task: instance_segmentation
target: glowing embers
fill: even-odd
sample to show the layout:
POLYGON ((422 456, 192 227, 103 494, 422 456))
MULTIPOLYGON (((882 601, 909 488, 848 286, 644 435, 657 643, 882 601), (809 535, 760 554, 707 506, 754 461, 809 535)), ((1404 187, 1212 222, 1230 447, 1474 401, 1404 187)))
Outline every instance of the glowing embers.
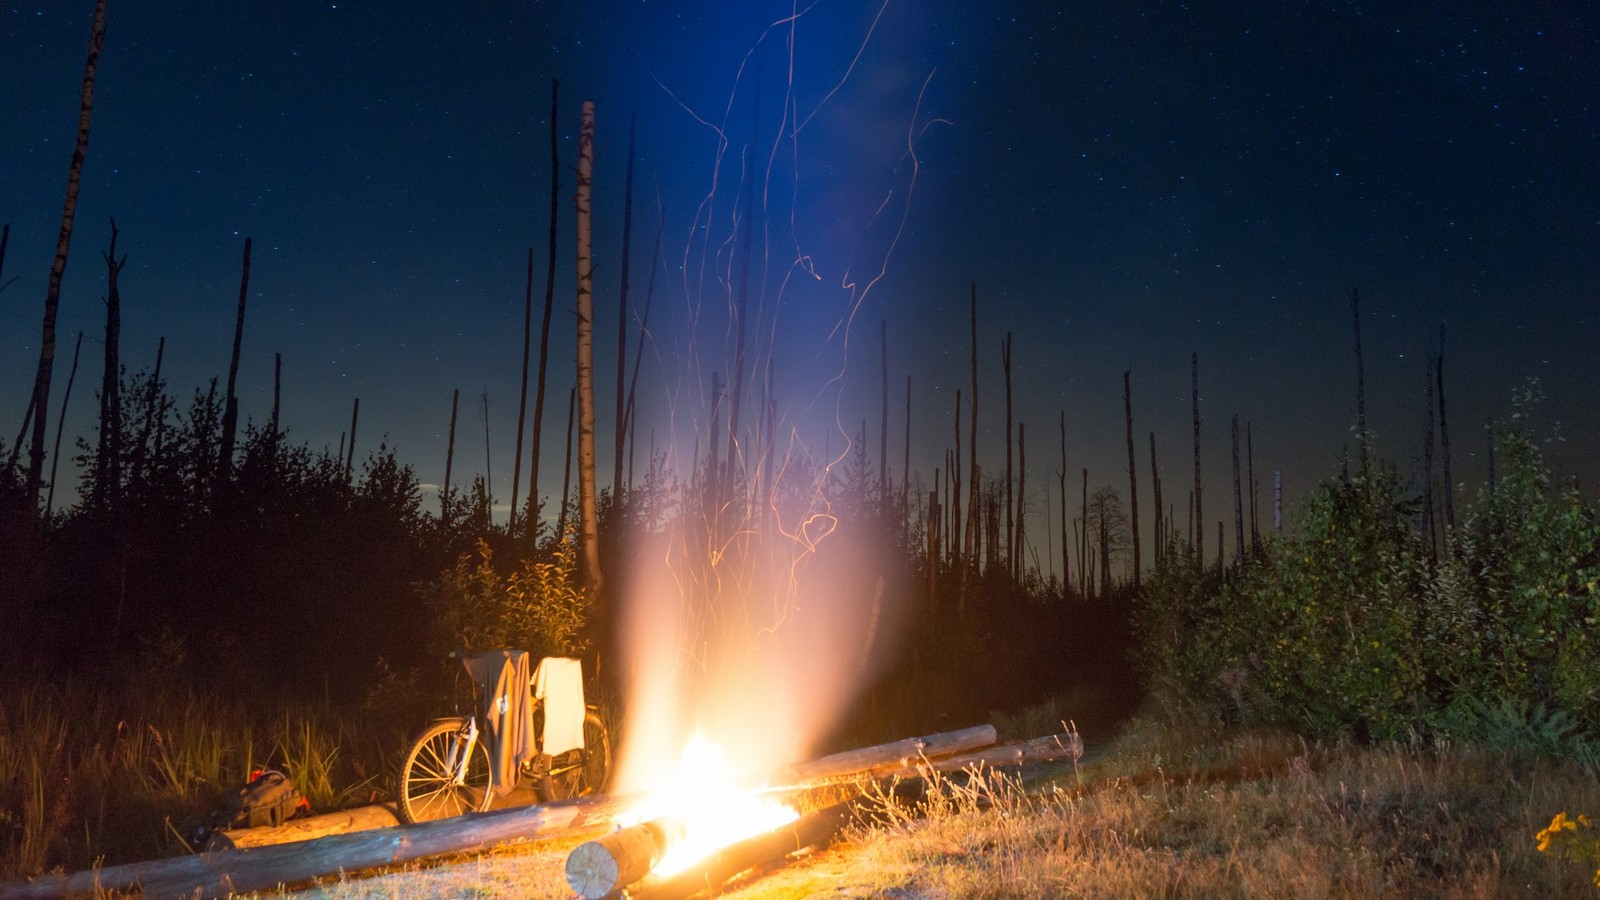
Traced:
POLYGON ((600 897, 615 892, 648 875, 657 880, 677 874, 724 847, 779 828, 800 818, 791 807, 741 786, 734 768, 717 745, 697 734, 685 745, 674 780, 654 791, 638 805, 616 818, 622 829, 575 848, 567 859, 566 872, 569 883, 583 897, 600 897))

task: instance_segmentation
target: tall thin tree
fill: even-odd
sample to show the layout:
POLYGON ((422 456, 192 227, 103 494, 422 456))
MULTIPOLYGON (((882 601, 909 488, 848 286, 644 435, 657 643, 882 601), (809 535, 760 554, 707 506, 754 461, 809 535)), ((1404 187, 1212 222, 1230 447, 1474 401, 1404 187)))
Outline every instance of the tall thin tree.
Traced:
POLYGON ((57 473, 60 460, 60 448, 66 411, 68 407, 78 365, 83 331, 79 331, 75 343, 73 358, 65 391, 63 396, 51 458, 52 462, 45 509, 48 516, 53 510, 53 499, 57 482, 57 473))
POLYGON ((579 411, 579 484, 581 540, 580 553, 584 581, 596 601, 597 618, 602 622, 609 621, 598 601, 603 587, 599 552, 595 466, 595 405, 593 359, 593 320, 591 199, 595 133, 595 109, 593 101, 584 101, 581 108, 579 158, 576 195, 577 245, 577 384, 579 411))
POLYGON ((1236 539, 1234 563, 1236 567, 1243 565, 1245 554, 1245 536, 1241 481, 1239 418, 1236 413, 1231 419, 1233 488, 1235 535, 1236 539))
POLYGON ((447 526, 451 520, 452 512, 450 504, 451 496, 451 483, 459 398, 459 388, 453 389, 450 420, 447 442, 447 455, 444 479, 440 495, 441 519, 447 526))
POLYGON ((1441 458, 1443 473, 1443 495, 1445 515, 1445 548, 1450 548, 1448 537, 1455 529, 1454 488, 1451 453, 1446 412, 1443 369, 1445 326, 1441 322, 1438 353, 1435 360, 1435 367, 1440 436, 1441 458))
POLYGON ((1132 583, 1135 590, 1140 589, 1141 579, 1140 572, 1142 564, 1138 511, 1139 507, 1137 488, 1137 464, 1135 446, 1133 435, 1133 421, 1131 409, 1131 369, 1124 369, 1124 399, 1127 449, 1128 453, 1128 473, 1130 484, 1130 501, 1129 505, 1132 554, 1132 583))
POLYGON ((1064 600, 1067 596, 1071 577, 1068 540, 1068 526, 1071 520, 1065 482, 1067 468, 1065 414, 1063 409, 1059 411, 1061 468, 1058 474, 1058 479, 1061 498, 1061 551, 1062 574, 1061 579, 1064 600))
MULTIPOLYGON (((547 370, 550 326, 553 308, 557 245, 559 162, 559 144, 558 111, 559 81, 552 80, 550 123, 550 149, 551 171, 548 244, 548 260, 544 308, 541 329, 538 370, 531 438, 531 456, 527 505, 529 519, 528 538, 530 551, 536 546, 539 528, 538 511, 539 507, 538 492, 540 453, 547 370)), ((561 533, 558 529, 557 540, 561 533)))
POLYGON ((508 519, 508 532, 514 533, 518 518, 518 507, 520 495, 520 476, 528 392, 528 373, 531 353, 532 333, 532 302, 534 267, 534 250, 530 245, 527 249, 524 308, 523 346, 517 420, 514 443, 513 472, 508 519))
POLYGON ((1006 450, 1005 489, 1005 505, 1007 556, 1008 572, 1013 579, 1017 576, 1016 566, 1017 560, 1012 522, 1013 514, 1012 473, 1012 444, 1013 416, 1011 366, 1012 335, 1008 331, 1001 345, 1001 353, 1005 398, 1005 446, 1006 450))
POLYGON ((39 361, 35 377, 31 405, 34 415, 25 493, 31 504, 36 504, 42 480, 46 426, 46 412, 50 391, 55 351, 56 330, 62 279, 68 256, 83 164, 86 156, 92 111, 94 78, 104 39, 105 21, 105 0, 97 0, 80 96, 80 111, 76 141, 69 168, 67 188, 54 260, 48 281, 43 316, 39 361))
POLYGON ((355 456, 356 436, 359 414, 359 397, 355 397, 353 403, 351 424, 345 464, 345 476, 347 481, 353 478, 353 465, 355 456))
POLYGON ((240 358, 250 271, 251 239, 248 235, 244 242, 241 280, 225 399, 217 479, 219 484, 231 481, 233 454, 236 437, 238 413, 236 382, 240 358))
POLYGON ((1158 567, 1163 562, 1166 549, 1167 533, 1163 523, 1163 509, 1160 470, 1158 466, 1155 431, 1150 431, 1149 436, 1151 474, 1154 515, 1154 536, 1153 561, 1158 567))
POLYGON ((614 463, 612 485, 613 502, 620 502, 623 495, 623 464, 627 433, 625 385, 629 298, 631 246, 631 232, 635 159, 636 113, 631 113, 624 187, 624 212, 620 264, 619 313, 617 348, 617 374, 614 428, 614 463))
POLYGON ((1194 550, 1196 563, 1202 566, 1204 557, 1203 542, 1203 533, 1204 529, 1200 439, 1201 425, 1198 384, 1198 354, 1194 351, 1191 358, 1191 387, 1193 419, 1194 488, 1192 497, 1193 503, 1193 514, 1191 520, 1193 528, 1194 550))
POLYGON ((450 392, 450 438, 445 443, 445 486, 438 493, 438 518, 445 520, 446 525, 450 524, 450 470, 456 463, 456 412, 461 404, 461 388, 457 388, 450 392))
POLYGON ((106 320, 104 347, 104 364, 100 396, 97 466, 93 487, 93 495, 97 502, 115 504, 120 494, 121 486, 123 428, 120 389, 121 384, 119 355, 120 335, 120 296, 118 277, 126 262, 126 254, 119 260, 116 249, 118 230, 114 221, 110 219, 111 236, 108 250, 103 255, 107 268, 106 320))
POLYGON ((1367 470, 1369 447, 1366 416, 1364 373, 1364 358, 1362 344, 1359 291, 1353 286, 1350 290, 1350 306, 1354 333, 1357 370, 1357 424, 1361 472, 1364 476, 1367 470))

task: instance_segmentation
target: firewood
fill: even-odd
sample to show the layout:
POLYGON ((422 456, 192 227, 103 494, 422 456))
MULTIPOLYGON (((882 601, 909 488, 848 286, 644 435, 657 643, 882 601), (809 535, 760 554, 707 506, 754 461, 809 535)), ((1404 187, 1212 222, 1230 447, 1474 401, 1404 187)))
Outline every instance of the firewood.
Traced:
POLYGON ((789 786, 802 786, 809 783, 883 769, 897 769, 915 765, 920 759, 933 759, 992 745, 997 741, 997 733, 993 725, 982 725, 955 731, 914 738, 838 753, 808 762, 791 765, 774 774, 771 783, 789 786))
POLYGON ((659 820, 642 823, 616 831, 579 845, 567 857, 565 868, 568 883, 581 897, 592 900, 610 895, 645 877, 665 855, 672 841, 680 835, 680 829, 671 821, 659 820))
POLYGON ((205 851, 235 850, 305 841, 336 834, 355 832, 396 825, 398 821, 391 805, 377 804, 292 820, 275 827, 259 827, 214 832, 206 842, 205 851))
POLYGON ((138 891, 146 898, 216 896, 265 890, 305 882, 324 875, 392 865, 441 854, 477 850, 508 841, 537 838, 600 822, 636 801, 637 797, 595 797, 473 814, 454 818, 336 835, 298 843, 214 852, 110 867, 67 875, 44 875, 25 882, 0 883, 0 897, 9 900, 138 891))
POLYGON ((626 890, 629 900, 675 900, 716 888, 742 872, 781 861, 790 854, 827 843, 855 816, 858 797, 802 816, 796 820, 778 828, 722 848, 684 871, 663 879, 645 878, 626 890))

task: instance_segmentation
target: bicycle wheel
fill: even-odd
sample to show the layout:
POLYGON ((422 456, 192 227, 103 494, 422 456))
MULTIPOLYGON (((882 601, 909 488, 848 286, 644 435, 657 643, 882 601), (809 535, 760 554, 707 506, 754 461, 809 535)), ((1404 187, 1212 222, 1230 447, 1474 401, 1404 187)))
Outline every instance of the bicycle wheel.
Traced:
POLYGON ((437 720, 418 736, 406 754, 399 773, 397 806, 400 818, 407 822, 421 822, 487 810, 492 799, 490 758, 483 734, 479 735, 468 758, 462 758, 466 747, 468 721, 464 717, 437 720))
POLYGON ((552 758, 549 772, 538 783, 540 799, 545 802, 575 798, 604 792, 610 774, 611 750, 608 731, 597 712, 592 708, 586 712, 584 723, 584 748, 572 750, 552 758))

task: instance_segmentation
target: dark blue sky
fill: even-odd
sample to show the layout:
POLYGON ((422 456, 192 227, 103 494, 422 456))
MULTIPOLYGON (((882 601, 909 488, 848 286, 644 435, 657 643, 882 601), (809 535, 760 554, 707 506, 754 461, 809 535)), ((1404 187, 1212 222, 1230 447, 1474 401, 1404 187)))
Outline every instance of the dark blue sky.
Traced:
MULTIPOLYGON (((1446 376, 1458 472, 1481 473, 1483 427, 1527 376, 1539 377, 1568 442, 1551 450, 1556 466, 1595 484, 1600 286, 1600 16, 1580 4, 1008 3, 822 1, 802 9, 770 2, 548 2, 440 4, 368 0, 313 4, 111 2, 76 233, 63 293, 53 420, 77 330, 87 334, 69 425, 90 423, 98 374, 108 216, 121 228, 124 361, 147 367, 165 334, 169 383, 181 395, 226 372, 243 236, 255 245, 240 385, 244 415, 262 421, 270 409, 273 352, 284 354, 284 418, 293 439, 335 447, 360 396, 362 451, 386 436, 426 483, 442 479, 451 389, 464 394, 457 464, 483 470, 482 393, 488 392, 495 491, 509 495, 527 247, 536 247, 536 302, 542 299, 549 186, 549 80, 561 79, 562 217, 544 485, 557 484, 572 345, 572 184, 579 102, 595 99, 599 120, 596 202, 601 457, 609 460, 623 171, 629 113, 639 114, 632 291, 642 303, 659 209, 666 219, 643 398, 661 444, 704 431, 709 372, 729 369, 728 307, 745 255, 731 216, 753 226, 751 371, 773 358, 780 410, 819 459, 867 419, 876 459, 879 320, 889 318, 892 465, 898 477, 905 375, 913 376, 915 470, 942 464, 956 388, 967 389, 967 282, 979 282, 985 467, 1002 465, 999 339, 1014 333, 1017 418, 1028 425, 1031 493, 1059 467, 1058 409, 1067 411, 1069 467, 1125 489, 1120 375, 1131 366, 1143 488, 1148 489, 1146 432, 1157 432, 1169 498, 1188 487, 1189 353, 1200 353, 1209 495, 1221 498, 1231 415, 1253 423, 1258 478, 1281 468, 1292 493, 1333 472, 1355 414, 1349 287, 1361 288, 1371 422, 1383 453, 1408 466, 1423 433, 1426 362, 1446 324, 1446 376), (747 146, 757 175, 756 210, 746 217, 740 190, 747 146)), ((0 23, 0 218, 12 225, 0 319, 0 434, 16 435, 37 355, 39 315, 64 189, 92 2, 8 2, 0 23)))

